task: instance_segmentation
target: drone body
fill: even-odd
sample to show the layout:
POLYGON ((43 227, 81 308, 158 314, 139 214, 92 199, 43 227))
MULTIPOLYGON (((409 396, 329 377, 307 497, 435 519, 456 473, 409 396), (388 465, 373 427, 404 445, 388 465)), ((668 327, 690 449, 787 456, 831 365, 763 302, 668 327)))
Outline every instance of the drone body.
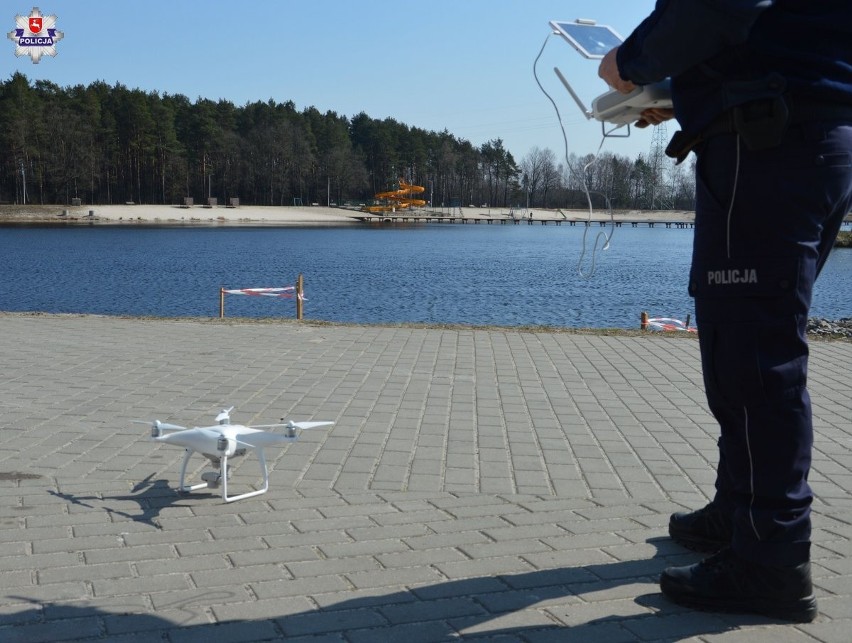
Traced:
POLYGON ((180 446, 185 449, 180 475, 179 491, 184 493, 203 488, 217 489, 221 485, 223 501, 227 503, 265 493, 269 485, 268 470, 263 449, 269 446, 280 445, 298 440, 297 430, 301 430, 333 425, 331 421, 315 422, 292 422, 252 427, 229 423, 232 407, 217 414, 216 425, 191 428, 162 423, 156 420, 151 424, 151 440, 180 446), (259 489, 232 496, 228 496, 228 459, 244 455, 249 449, 256 453, 261 467, 263 482, 259 489), (187 465, 192 453, 198 453, 206 457, 219 470, 206 472, 202 476, 203 483, 189 486, 185 482, 187 465), (284 433, 273 433, 262 429, 284 428, 284 433))

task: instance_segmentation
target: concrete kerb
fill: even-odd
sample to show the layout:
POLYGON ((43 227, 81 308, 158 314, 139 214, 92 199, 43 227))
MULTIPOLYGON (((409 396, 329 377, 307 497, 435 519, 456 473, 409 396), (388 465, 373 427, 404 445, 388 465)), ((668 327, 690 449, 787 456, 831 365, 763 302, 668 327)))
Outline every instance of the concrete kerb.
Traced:
MULTIPOLYGON (((810 378, 816 425, 814 569, 822 614, 814 624, 792 626, 750 616, 697 614, 667 603, 658 593, 656 578, 664 566, 698 559, 664 537, 670 511, 707 502, 715 456, 715 429, 701 394, 697 344, 688 338, 603 336, 496 329, 377 327, 117 319, 105 317, 0 315, 2 445, 0 449, 0 492, 7 498, 0 510, 0 639, 5 641, 118 640, 194 640, 213 635, 224 640, 447 640, 461 636, 475 640, 714 640, 747 636, 789 640, 846 641, 850 625, 852 523, 849 379, 852 343, 813 343, 810 378), (280 417, 336 419, 333 429, 314 433, 270 455, 271 487, 268 494, 226 506, 212 493, 175 494, 181 450, 149 443, 145 429, 129 420, 157 418, 190 426, 207 423, 220 407, 233 405, 237 422, 272 422, 280 417)), ((256 461, 237 464, 232 485, 252 486, 259 482, 256 461)))

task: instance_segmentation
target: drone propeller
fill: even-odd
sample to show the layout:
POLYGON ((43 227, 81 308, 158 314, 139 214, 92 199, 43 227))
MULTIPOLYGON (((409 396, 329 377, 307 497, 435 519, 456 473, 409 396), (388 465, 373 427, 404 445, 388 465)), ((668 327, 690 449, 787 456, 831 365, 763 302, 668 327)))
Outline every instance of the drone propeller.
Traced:
POLYGON ((307 422, 296 422, 290 421, 285 423, 281 423, 260 425, 252 425, 247 428, 258 429, 267 429, 285 427, 289 429, 295 429, 297 428, 301 430, 333 425, 335 423, 331 421, 307 422))
POLYGON ((296 422, 290 421, 285 425, 288 429, 295 428, 302 430, 304 430, 316 428, 333 425, 335 423, 331 421, 316 421, 296 422))
POLYGON ((296 437, 296 429, 303 430, 333 425, 335 422, 327 421, 303 422, 297 422, 289 421, 285 426, 285 435, 292 438, 296 437))
POLYGON ((164 431, 179 431, 186 430, 186 427, 167 423, 160 422, 159 420, 148 421, 144 420, 134 420, 131 422, 141 424, 147 424, 151 426, 151 437, 154 438, 161 437, 164 431))
POLYGON ((254 449, 256 445, 253 445, 247 442, 245 442, 241 440, 235 440, 236 445, 244 451, 247 449, 254 449))
POLYGON ((227 409, 224 409, 216 416, 215 421, 219 424, 230 424, 230 413, 234 410, 234 406, 227 409))

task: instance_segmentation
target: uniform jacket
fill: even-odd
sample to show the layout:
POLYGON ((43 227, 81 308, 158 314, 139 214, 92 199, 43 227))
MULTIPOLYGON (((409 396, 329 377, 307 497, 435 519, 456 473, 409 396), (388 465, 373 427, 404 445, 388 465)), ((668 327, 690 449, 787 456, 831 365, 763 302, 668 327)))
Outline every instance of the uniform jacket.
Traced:
POLYGON ((671 77, 675 115, 684 131, 698 133, 724 110, 760 98, 770 98, 782 94, 794 100, 804 97, 808 100, 852 105, 852 0, 658 0, 652 13, 636 28, 619 49, 617 59, 620 76, 637 84, 646 84, 671 77))

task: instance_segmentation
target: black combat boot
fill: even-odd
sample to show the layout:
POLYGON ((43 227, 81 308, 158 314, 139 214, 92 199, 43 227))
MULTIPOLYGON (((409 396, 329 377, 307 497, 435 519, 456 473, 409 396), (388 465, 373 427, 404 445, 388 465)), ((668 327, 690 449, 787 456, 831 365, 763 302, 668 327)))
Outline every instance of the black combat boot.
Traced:
POLYGON ((672 514, 669 524, 669 534, 674 541, 692 550, 702 552, 714 552, 730 545, 732 537, 732 524, 730 516, 722 512, 712 501, 707 506, 692 512, 680 512, 672 514))
POLYGON ((726 548, 694 565, 667 568, 661 575, 660 584, 663 594, 672 601, 680 605, 701 610, 760 614, 779 619, 798 622, 810 622, 818 615, 817 602, 813 592, 810 563, 806 562, 793 567, 778 567, 762 565, 739 557, 730 548, 726 548))

